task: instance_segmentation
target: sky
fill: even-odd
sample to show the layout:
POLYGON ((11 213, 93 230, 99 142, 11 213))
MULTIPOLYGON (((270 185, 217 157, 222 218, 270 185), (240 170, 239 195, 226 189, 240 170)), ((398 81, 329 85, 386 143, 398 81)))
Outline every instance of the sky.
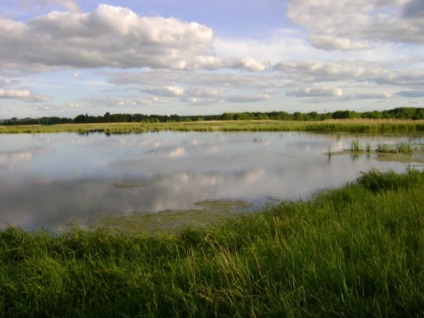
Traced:
POLYGON ((0 119, 53 116, 72 118, 80 114, 99 115, 106 113, 201 115, 257 111, 316 112, 321 113, 339 110, 367 111, 391 109, 404 106, 424 107, 424 0, 219 0, 208 2, 192 0, 109 0, 99 1, 65 0, 2 0, 0 4, 0 119))

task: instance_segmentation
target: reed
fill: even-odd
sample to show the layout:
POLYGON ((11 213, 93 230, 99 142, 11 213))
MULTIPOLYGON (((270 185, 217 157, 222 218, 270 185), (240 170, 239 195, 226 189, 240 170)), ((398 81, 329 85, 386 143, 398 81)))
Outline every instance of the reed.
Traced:
POLYGON ((355 153, 359 153, 363 152, 363 149, 359 142, 359 140, 353 140, 351 143, 350 151, 355 153))
POLYGON ((398 153, 411 155, 413 153, 413 149, 410 143, 401 143, 399 144, 378 144, 377 147, 376 151, 379 153, 398 153))
POLYGON ((184 122, 148 123, 108 123, 86 124, 75 124, 43 125, 0 126, 0 133, 12 134, 13 133, 49 133, 68 132, 85 134, 90 133, 120 134, 125 133, 136 133, 160 131, 241 131, 307 131, 324 133, 343 132, 376 134, 377 133, 420 133, 424 132, 424 120, 399 120, 377 119, 373 120, 367 119, 359 119, 348 120, 329 120, 312 122, 308 121, 259 120, 230 120, 208 121, 184 122))

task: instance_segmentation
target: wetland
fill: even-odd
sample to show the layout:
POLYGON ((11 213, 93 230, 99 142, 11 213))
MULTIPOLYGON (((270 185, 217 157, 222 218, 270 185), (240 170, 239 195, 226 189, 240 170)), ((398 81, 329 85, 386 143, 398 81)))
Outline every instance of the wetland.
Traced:
POLYGON ((162 131, 131 134, 80 133, 12 134, 0 134, 0 208, 2 212, 0 227, 17 226, 26 229, 42 228, 54 231, 61 231, 75 224, 85 227, 111 226, 128 228, 130 222, 134 231, 156 231, 171 230, 178 225, 206 225, 241 211, 255 210, 267 204, 283 200, 308 199, 319 191, 340 186, 354 180, 364 172, 372 170, 404 172, 407 166, 421 166, 423 161, 422 149, 423 137, 401 136, 370 136, 342 134, 315 134, 304 132, 181 132, 162 131), (381 152, 383 148, 392 149, 405 144, 415 150, 410 154, 381 152), (353 143, 357 144, 357 152, 352 148, 353 143))

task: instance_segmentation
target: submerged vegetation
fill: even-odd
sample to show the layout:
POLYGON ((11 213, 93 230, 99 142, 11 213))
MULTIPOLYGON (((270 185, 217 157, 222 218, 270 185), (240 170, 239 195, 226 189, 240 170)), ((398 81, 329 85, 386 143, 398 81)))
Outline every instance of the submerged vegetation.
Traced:
POLYGON ((95 220, 90 226, 92 229, 107 229, 108 232, 113 231, 121 231, 134 234, 141 233, 157 234, 164 233, 168 234, 170 233, 175 234, 183 228, 191 226, 198 228, 206 227, 239 215, 244 212, 250 211, 252 207, 251 203, 245 201, 233 200, 207 200, 195 203, 195 208, 186 210, 167 210, 151 213, 139 213, 135 212, 127 215, 112 215, 95 220))
POLYGON ((145 317, 253 317, 257 316, 272 317, 424 317, 424 201, 424 172, 409 170, 405 174, 370 172, 363 174, 355 183, 319 194, 309 201, 285 202, 265 207, 260 212, 244 214, 208 228, 188 228, 175 235, 161 235, 133 234, 102 229, 90 231, 77 228, 61 234, 54 234, 42 231, 28 232, 15 228, 8 228, 0 233, 0 316, 89 316, 96 317, 138 316, 145 317))

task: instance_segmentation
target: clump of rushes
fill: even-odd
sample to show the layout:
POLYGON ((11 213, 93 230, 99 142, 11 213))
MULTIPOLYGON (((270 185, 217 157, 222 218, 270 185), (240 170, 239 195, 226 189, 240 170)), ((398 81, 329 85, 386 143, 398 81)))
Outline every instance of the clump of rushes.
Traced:
POLYGON ((377 147, 376 151, 379 153, 399 153, 411 155, 413 151, 411 144, 407 143, 402 143, 398 144, 378 144, 377 147))
POLYGON ((363 150, 359 142, 359 140, 354 140, 351 142, 351 146, 350 150, 355 153, 363 152, 363 150))
POLYGON ((366 146, 366 151, 367 153, 371 153, 371 146, 368 142, 366 146))
POLYGON ((10 228, 0 232, 0 317, 7 317, 127 317, 368 317, 424 317, 424 209, 424 172, 410 170, 405 174, 371 172, 363 175, 357 182, 318 195, 309 201, 287 202, 265 207, 262 213, 252 213, 235 218, 213 227, 202 229, 189 228, 176 235, 153 236, 111 232, 107 230, 88 231, 77 229, 61 234, 53 234, 40 231, 31 232, 10 228))

